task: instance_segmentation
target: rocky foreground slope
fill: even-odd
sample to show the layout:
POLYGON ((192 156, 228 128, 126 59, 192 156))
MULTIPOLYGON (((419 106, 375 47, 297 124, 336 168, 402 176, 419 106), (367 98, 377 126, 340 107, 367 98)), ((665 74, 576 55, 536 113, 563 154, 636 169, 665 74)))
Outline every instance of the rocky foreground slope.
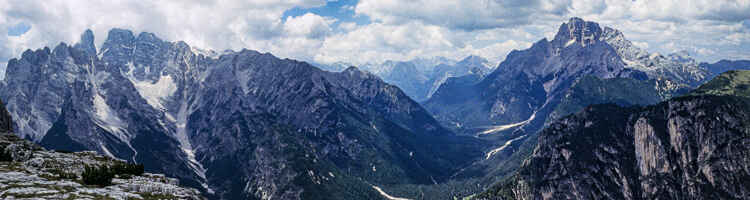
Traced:
POLYGON ((552 124, 540 133, 537 146, 532 155, 525 161, 518 173, 479 196, 477 199, 750 199, 750 144, 750 102, 748 90, 750 83, 750 71, 732 71, 723 74, 702 86, 693 93, 651 106, 623 108, 612 104, 591 106, 579 113, 564 118, 552 124))
POLYGON ((166 177, 160 174, 145 173, 139 176, 133 176, 119 175, 114 178, 111 185, 104 187, 87 185, 83 184, 82 177, 86 166, 93 167, 112 166, 116 164, 124 164, 124 162, 103 156, 91 151, 74 153, 49 151, 27 140, 22 139, 11 133, 10 116, 0 103, 0 199, 188 199, 195 200, 204 199, 196 189, 180 187, 177 179, 166 177))

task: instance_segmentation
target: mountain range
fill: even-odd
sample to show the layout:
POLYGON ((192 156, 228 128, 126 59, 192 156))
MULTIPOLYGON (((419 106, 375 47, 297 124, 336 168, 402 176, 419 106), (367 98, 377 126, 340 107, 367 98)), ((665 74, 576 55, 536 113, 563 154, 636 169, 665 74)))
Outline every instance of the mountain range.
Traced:
MULTIPOLYGON (((146 170, 178 178, 183 185, 197 188, 210 199, 447 199, 471 196, 478 198, 641 198, 662 197, 660 191, 676 192, 693 191, 678 197, 693 198, 708 192, 705 179, 682 178, 675 174, 696 173, 697 162, 730 163, 716 172, 730 172, 744 165, 728 162, 746 158, 739 156, 709 160, 695 156, 696 135, 669 142, 653 139, 666 138, 665 123, 677 116, 693 121, 694 114, 713 109, 729 111, 746 105, 736 94, 746 94, 743 76, 720 72, 749 68, 748 61, 722 61, 711 64, 697 62, 682 51, 665 56, 639 49, 618 30, 575 17, 560 26, 554 38, 540 40, 527 49, 513 51, 496 67, 477 55, 457 61, 441 57, 389 62, 354 67, 344 63, 311 64, 250 50, 216 52, 194 48, 184 42, 167 42, 152 34, 112 28, 100 49, 95 46, 93 31, 84 31, 78 43, 25 51, 20 58, 9 60, 5 78, 0 84, 0 95, 13 119, 15 133, 46 148, 64 151, 96 151, 109 157, 145 165, 146 170), (669 149, 669 170, 653 159, 669 149), (635 165, 655 166, 659 164, 659 174, 651 176, 635 165), (611 188, 626 185, 633 191, 616 191, 611 188), (664 146, 683 141, 689 146, 664 146), (683 157, 691 162, 678 161, 683 157)), ((706 126, 674 129, 682 133, 694 133, 723 124, 743 125, 741 108, 736 114, 711 116, 706 126)), ((717 143, 700 143, 710 149, 734 140, 745 142, 747 134, 733 129, 724 132, 728 137, 709 138, 717 143)), ((728 186, 745 177, 704 176, 709 180, 728 181, 710 187, 728 186)), ((741 196, 746 189, 721 190, 729 197, 741 196)))
MULTIPOLYGON (((433 96, 423 104, 443 125, 462 135, 473 136, 492 143, 493 147, 486 152, 486 157, 463 169, 456 177, 471 177, 482 173, 479 183, 484 184, 503 180, 521 165, 539 146, 537 140, 539 132, 564 116, 576 113, 591 105, 608 103, 623 106, 639 106, 652 105, 687 93, 719 73, 732 69, 741 69, 742 65, 724 64, 725 68, 712 71, 706 67, 713 64, 699 64, 684 54, 673 54, 667 57, 648 53, 632 45, 620 31, 577 18, 572 18, 566 23, 562 24, 552 40, 543 39, 535 43, 528 49, 511 52, 503 62, 494 71, 479 82, 467 82, 457 78, 447 80, 433 96)), ((739 64, 745 61, 732 61, 739 64)))
POLYGON ((19 135, 39 143, 46 148, 71 151, 94 150, 113 157, 144 164, 147 170, 162 172, 180 179, 186 185, 195 187, 216 198, 301 199, 345 199, 379 196, 373 186, 402 183, 427 184, 446 180, 447 175, 480 156, 485 143, 470 137, 457 136, 437 123, 429 113, 395 86, 385 83, 375 75, 352 68, 336 73, 323 71, 303 62, 277 58, 272 55, 249 50, 214 55, 190 47, 185 42, 166 42, 150 33, 134 34, 128 30, 112 29, 99 52, 94 45, 92 31, 86 31, 76 45, 61 44, 52 49, 47 48, 24 52, 21 58, 10 60, 0 96, 6 101, 19 135))
MULTIPOLYGON (((633 45, 620 31, 607 27, 602 28, 597 23, 583 20, 579 18, 572 18, 566 23, 562 24, 552 40, 543 39, 533 44, 529 49, 512 51, 496 70, 480 81, 475 83, 463 81, 457 78, 446 81, 434 95, 423 104, 442 124, 461 134, 488 138, 507 151, 529 142, 526 148, 534 148, 535 133, 557 119, 579 111, 589 104, 614 103, 622 106, 637 105, 651 105, 685 93, 708 80, 716 74, 731 69, 739 69, 734 65, 721 69, 717 67, 708 68, 711 64, 699 64, 684 53, 662 56, 657 53, 649 53, 633 45), (504 144, 510 141, 516 144, 508 146, 504 144)), ((519 151, 529 153, 530 149, 519 151)))
POLYGON ((749 102, 750 71, 731 71, 722 74, 690 93, 658 104, 645 107, 622 107, 612 104, 603 104, 588 107, 583 111, 554 122, 540 133, 537 147, 516 174, 475 198, 478 199, 748 199, 750 188, 745 182, 750 179, 747 161, 750 157, 750 117, 749 102))
MULTIPOLYGON (((357 67, 361 70, 370 72, 378 76, 388 83, 398 87, 411 98, 418 102, 422 102, 430 98, 447 79, 455 77, 459 77, 476 82, 482 79, 494 69, 494 65, 486 59, 479 56, 472 55, 458 61, 443 57, 425 58, 418 58, 407 61, 393 61, 389 60, 382 63, 374 64, 365 64, 357 67)), ((340 62, 330 64, 313 64, 324 70, 336 72, 341 71, 353 65, 340 62)))

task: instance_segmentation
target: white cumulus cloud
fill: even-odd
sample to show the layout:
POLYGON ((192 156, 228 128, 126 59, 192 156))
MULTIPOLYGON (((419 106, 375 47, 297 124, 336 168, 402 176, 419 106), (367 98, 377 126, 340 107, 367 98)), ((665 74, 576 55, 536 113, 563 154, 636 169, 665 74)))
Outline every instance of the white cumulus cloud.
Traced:
POLYGON ((501 60, 513 49, 522 49, 543 38, 552 38, 560 24, 575 16, 621 30, 635 44, 652 52, 669 53, 673 51, 688 50, 701 61, 714 61, 722 58, 735 59, 749 58, 750 45, 750 0, 717 1, 713 0, 637 0, 633 1, 611 0, 474 0, 468 1, 448 0, 442 1, 420 0, 359 0, 356 4, 339 7, 336 12, 349 12, 369 20, 363 23, 305 12, 301 15, 285 16, 285 12, 294 8, 304 9, 325 6, 328 0, 259 0, 237 1, 228 0, 144 1, 115 0, 109 1, 63 0, 31 1, 27 0, 0 0, 0 32, 6 33, 13 26, 23 22, 32 28, 21 36, 0 35, 0 69, 8 59, 19 56, 24 50, 56 45, 60 42, 73 43, 86 28, 95 31, 97 45, 102 44, 108 30, 116 27, 156 33, 161 38, 172 41, 182 40, 196 47, 218 50, 247 48, 272 53, 276 56, 327 63, 341 61, 356 64, 379 62, 387 60, 408 60, 420 57, 442 56, 457 59, 470 55, 480 55, 496 62, 501 60))
MULTIPOLYGON (((77 41, 81 33, 86 29, 91 29, 95 32, 97 44, 101 44, 106 38, 106 33, 113 28, 124 28, 139 32, 143 31, 152 32, 164 39, 172 41, 183 40, 194 46, 219 50, 248 48, 263 51, 279 51, 295 47, 278 48, 280 45, 305 45, 304 41, 300 43, 284 41, 277 38, 295 37, 297 32, 288 33, 282 18, 284 11, 296 7, 306 8, 325 5, 326 0, 285 0, 213 1, 199 0, 177 1, 128 1, 124 0, 102 1, 66 0, 33 1, 23 0, 0 0, 0 31, 7 32, 9 26, 18 23, 25 23, 31 26, 30 31, 20 36, 10 36, 0 37, 0 60, 18 56, 25 49, 32 49, 55 45, 59 42, 73 43, 77 41)), ((315 23, 307 27, 312 35, 321 33, 315 23)), ((315 21, 315 16, 306 15, 298 19, 291 19, 292 22, 311 18, 315 21)), ((279 54, 292 54, 285 52, 279 52, 279 54)), ((290 31, 300 31, 298 28, 290 31)))

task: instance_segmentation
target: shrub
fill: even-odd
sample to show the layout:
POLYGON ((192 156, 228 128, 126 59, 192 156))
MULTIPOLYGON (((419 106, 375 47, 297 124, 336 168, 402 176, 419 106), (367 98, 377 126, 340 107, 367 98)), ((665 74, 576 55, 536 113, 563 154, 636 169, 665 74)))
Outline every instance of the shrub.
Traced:
POLYGON ((120 175, 120 177, 127 179, 132 178, 132 176, 141 176, 144 172, 144 166, 141 164, 135 164, 120 162, 115 162, 111 167, 105 166, 100 167, 86 166, 82 176, 84 184, 91 185, 106 186, 111 185, 111 181, 116 175, 120 175))
POLYGON ((67 153, 65 154, 70 153, 74 153, 72 151, 59 149, 54 149, 55 152, 62 153, 67 153))
POLYGON ((57 175, 57 178, 64 179, 70 179, 74 180, 77 179, 77 175, 74 173, 69 173, 64 171, 64 170, 60 168, 56 168, 51 170, 50 169, 50 173, 57 175))
POLYGON ((12 156, 10 152, 5 152, 7 151, 3 150, 5 148, 0 148, 0 161, 4 161, 6 162, 13 161, 13 160, 12 156))
POLYGON ((138 176, 142 175, 144 172, 144 166, 141 164, 135 164, 127 163, 117 162, 112 166, 111 170, 112 170, 114 174, 122 175, 126 174, 138 176))
POLYGON ((106 186, 111 185, 111 182, 114 177, 114 173, 110 168, 106 166, 98 167, 86 166, 83 173, 82 172, 82 177, 84 184, 91 185, 106 186))
POLYGON ((128 174, 122 174, 117 178, 124 179, 131 179, 132 177, 132 175, 128 174))

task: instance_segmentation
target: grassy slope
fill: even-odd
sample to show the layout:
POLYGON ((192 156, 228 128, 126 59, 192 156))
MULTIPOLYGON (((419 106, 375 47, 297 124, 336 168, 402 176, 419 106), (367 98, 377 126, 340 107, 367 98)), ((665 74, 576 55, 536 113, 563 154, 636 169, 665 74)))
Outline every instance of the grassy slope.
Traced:
POLYGON ((733 70, 721 74, 710 81, 702 85, 697 89, 688 94, 689 95, 697 96, 698 95, 717 95, 721 96, 726 95, 730 95, 746 97, 750 97, 750 70, 733 70))

